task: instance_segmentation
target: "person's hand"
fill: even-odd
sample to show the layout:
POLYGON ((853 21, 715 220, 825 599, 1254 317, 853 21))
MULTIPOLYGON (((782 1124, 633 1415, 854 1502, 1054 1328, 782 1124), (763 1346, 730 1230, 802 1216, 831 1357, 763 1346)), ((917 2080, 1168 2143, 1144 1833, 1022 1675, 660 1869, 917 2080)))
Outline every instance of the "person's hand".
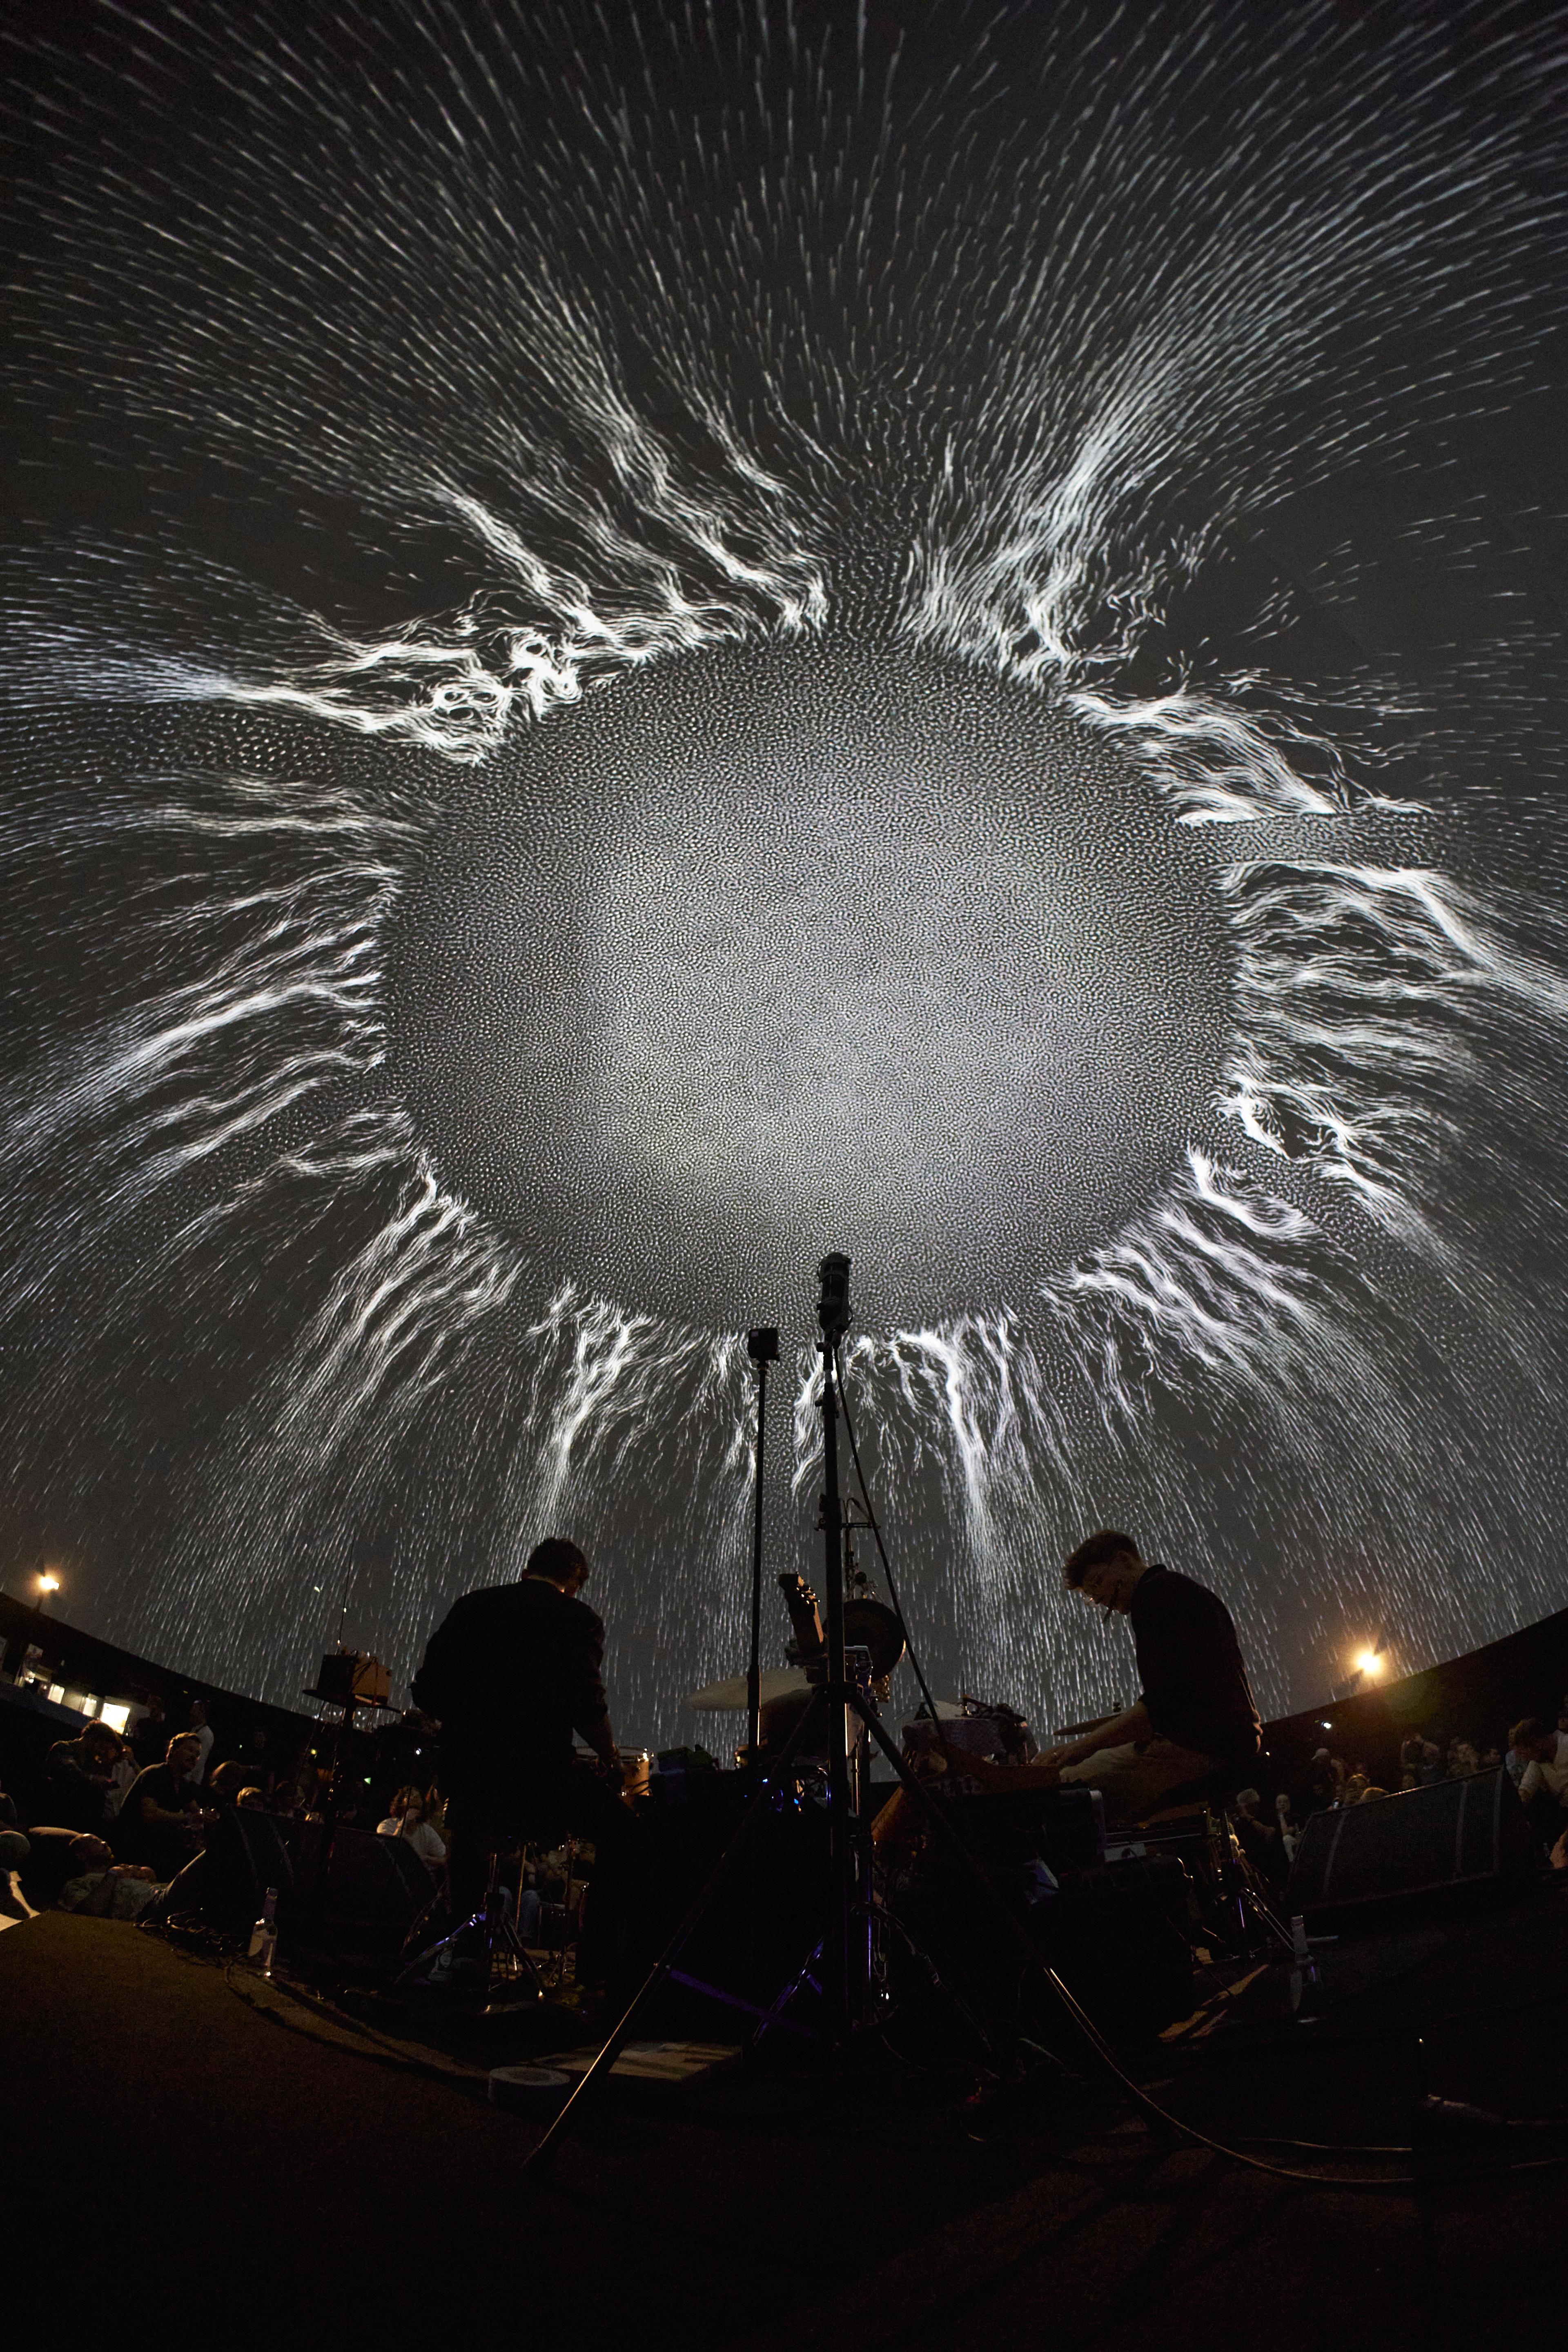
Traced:
POLYGON ((1082 1760, 1077 1749, 1072 1746, 1053 1748, 1037 1755, 1032 1761, 1037 1769, 1059 1771, 1064 1766, 1082 1760))

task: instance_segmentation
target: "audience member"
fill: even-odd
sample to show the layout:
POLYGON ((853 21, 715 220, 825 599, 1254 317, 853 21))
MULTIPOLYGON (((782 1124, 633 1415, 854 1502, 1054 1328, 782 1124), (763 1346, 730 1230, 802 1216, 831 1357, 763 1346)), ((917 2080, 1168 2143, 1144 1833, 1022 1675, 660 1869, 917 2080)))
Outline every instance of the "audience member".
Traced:
POLYGON ((258 1719, 252 1725, 248 1734, 237 1751, 237 1759, 244 1767, 247 1783, 258 1789, 265 1794, 270 1790, 277 1776, 277 1760, 268 1745, 268 1737, 266 1724, 258 1719))
POLYGON ((1261 1813, 1262 1799, 1259 1790, 1250 1788, 1240 1790, 1236 1797, 1234 1817, 1237 1838, 1245 1853, 1261 1876, 1271 1884, 1282 1884, 1288 1865, 1279 1822, 1265 1821, 1261 1813))
POLYGON ((208 1721, 206 1704, 197 1698, 191 1703, 189 1736, 197 1741, 200 1752, 198 1763, 190 1777, 199 1785, 205 1781, 208 1765, 215 1741, 215 1734, 208 1721))
POLYGON ((110 1816, 117 1816, 126 1793, 135 1778, 139 1768, 130 1744, 122 1738, 111 1774, 112 1784, 107 1798, 110 1816))
POLYGON ((108 1844, 100 1837, 85 1834, 73 1841, 69 1853, 73 1874, 57 1896, 58 1909, 92 1916, 133 1921, 159 1899, 164 1891, 152 1867, 117 1863, 108 1844))
POLYGON ((44 1767, 43 1817, 48 1823, 86 1832, 101 1831, 113 1817, 110 1799, 114 1789, 113 1769, 121 1744, 117 1734, 106 1724, 90 1721, 75 1740, 56 1742, 47 1752, 44 1767))
POLYGON ((199 1742, 188 1732, 171 1739, 164 1763, 144 1768, 128 1791, 119 1816, 115 1843, 121 1861, 149 1864, 163 1881, 172 1880, 193 1854, 199 1833, 198 1793, 194 1773, 200 1756, 199 1742))
POLYGON ((401 1789, 393 1799, 388 1816, 376 1826, 378 1835, 404 1838, 432 1871, 437 1871, 447 1859, 447 1846, 425 1818, 426 1803, 425 1793, 413 1785, 401 1789))
POLYGON ((30 1851, 30 1842, 19 1828, 16 1806, 10 1797, 0 1787, 0 1915, 15 1918, 29 1916, 29 1907, 13 1883, 13 1874, 20 1871, 26 1864, 30 1851))
POLYGON ((131 1734, 131 1744, 138 1769, 162 1762, 165 1755, 170 1735, 162 1696, 154 1690, 148 1695, 145 1712, 136 1723, 131 1734))
POLYGON ((1568 1802, 1568 1758, 1559 1760, 1557 1733, 1535 1718, 1525 1718, 1513 1727, 1510 1738, 1510 1753, 1522 1759, 1523 1769, 1518 1781, 1519 1794, 1533 1830, 1550 1850, 1563 1828, 1563 1812, 1568 1802))
POLYGON ((216 1766, 208 1777, 206 1787, 207 1799, 218 1810, 229 1810, 236 1804, 247 1779, 247 1768, 237 1759, 228 1759, 216 1766))
POLYGON ((265 1792, 258 1787, 252 1786, 240 1789, 235 1801, 237 1809, 265 1811, 268 1810, 268 1800, 265 1792))

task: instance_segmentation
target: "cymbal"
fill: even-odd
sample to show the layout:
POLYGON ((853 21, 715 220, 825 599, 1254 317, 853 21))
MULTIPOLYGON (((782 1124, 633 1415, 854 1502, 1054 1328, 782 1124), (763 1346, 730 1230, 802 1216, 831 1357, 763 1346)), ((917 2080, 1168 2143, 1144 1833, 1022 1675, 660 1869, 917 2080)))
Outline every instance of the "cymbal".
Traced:
MULTIPOLYGON (((748 1704, 747 1676, 743 1672, 706 1686, 690 1696, 686 1704, 700 1711, 743 1711, 748 1704)), ((795 1691, 809 1687, 806 1673, 796 1666, 763 1670, 760 1678, 760 1694, 763 1704, 795 1691)))

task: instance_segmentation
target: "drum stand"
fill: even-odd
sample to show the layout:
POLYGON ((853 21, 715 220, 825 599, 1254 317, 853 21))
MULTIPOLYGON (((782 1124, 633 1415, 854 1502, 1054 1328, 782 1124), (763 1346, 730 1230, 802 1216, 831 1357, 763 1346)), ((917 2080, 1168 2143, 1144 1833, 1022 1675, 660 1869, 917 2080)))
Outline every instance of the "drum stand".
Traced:
POLYGON ((825 1537, 826 1674, 815 1705, 803 1712, 772 1768, 761 1780, 729 1844, 679 1927, 521 2169, 540 2177, 608 2077, 647 2001, 666 1979, 677 1975, 676 1962, 718 1895, 767 1810, 789 1780, 796 1755, 826 1717, 830 1893, 826 1924, 817 1951, 768 2017, 778 2024, 792 1994, 809 1979, 820 1955, 819 1986, 827 2012, 826 2041, 846 2053, 873 2021, 877 1979, 869 1816, 855 1806, 854 1751, 864 1733, 881 1749, 909 1798, 935 1836, 963 1865, 1027 1962, 1043 1970, 1069 2014, 1097 2046, 1100 2038, 1074 1998, 1047 1964, 946 1813, 910 1769, 860 1685, 847 1669, 841 1548, 845 1519, 839 1474, 836 1347, 848 1322, 847 1258, 833 1255, 823 1261, 820 1305, 825 1490, 820 1522, 825 1537))
MULTIPOLYGON (((394 1990, 462 1989, 474 1995, 476 2014, 488 2015, 520 2000, 543 2000, 547 1991, 538 1968, 521 1941, 500 1881, 500 1855, 492 1853, 484 1906, 433 1947, 419 1953, 395 1978, 394 1990), (512 1998, 498 2002, 491 1996, 499 1983, 513 1987, 512 1998)), ((411 1941, 428 1915, 428 1906, 409 1934, 411 1941)))

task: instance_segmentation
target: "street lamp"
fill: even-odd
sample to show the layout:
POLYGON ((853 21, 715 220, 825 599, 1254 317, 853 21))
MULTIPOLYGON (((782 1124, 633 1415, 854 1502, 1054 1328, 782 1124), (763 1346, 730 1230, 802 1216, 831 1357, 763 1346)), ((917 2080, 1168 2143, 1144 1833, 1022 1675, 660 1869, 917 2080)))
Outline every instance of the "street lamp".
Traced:
POLYGON ((36 1606, 38 1613, 42 1613, 45 1602, 49 1595, 60 1590, 60 1579, 51 1570, 46 1570, 37 1577, 37 1588, 38 1597, 36 1606))

